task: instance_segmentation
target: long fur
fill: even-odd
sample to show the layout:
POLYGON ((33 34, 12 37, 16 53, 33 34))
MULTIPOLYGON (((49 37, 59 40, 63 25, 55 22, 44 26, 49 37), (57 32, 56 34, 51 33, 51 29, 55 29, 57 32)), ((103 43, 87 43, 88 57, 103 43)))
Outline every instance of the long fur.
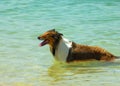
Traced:
POLYGON ((62 39, 60 40, 58 45, 55 51, 55 57, 54 55, 55 59, 56 59, 60 61, 66 62, 67 56, 68 58, 69 50, 72 46, 72 42, 71 42, 68 40, 62 37, 62 39))
POLYGON ((72 48, 68 59, 67 62, 76 61, 81 60, 79 61, 86 60, 100 60, 107 61, 111 61, 116 57, 104 49, 100 48, 101 47, 89 46, 77 44, 73 42, 72 44, 72 48))
POLYGON ((104 49, 96 46, 90 46, 78 44, 74 42, 70 42, 69 40, 65 39, 62 37, 64 35, 58 32, 53 29, 54 30, 50 30, 39 36, 38 39, 43 40, 47 40, 50 47, 50 49, 52 53, 55 58, 56 59, 60 61, 64 61, 68 62, 79 61, 94 60, 103 61, 112 61, 116 58, 118 58, 112 54, 104 49))

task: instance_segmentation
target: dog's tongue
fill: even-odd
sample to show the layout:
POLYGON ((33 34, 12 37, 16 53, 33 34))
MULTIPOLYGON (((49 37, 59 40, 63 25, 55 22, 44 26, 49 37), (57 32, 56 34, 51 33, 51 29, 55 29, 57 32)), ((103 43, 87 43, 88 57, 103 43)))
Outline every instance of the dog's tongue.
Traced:
POLYGON ((40 47, 45 45, 49 42, 46 40, 45 40, 39 44, 40 47))

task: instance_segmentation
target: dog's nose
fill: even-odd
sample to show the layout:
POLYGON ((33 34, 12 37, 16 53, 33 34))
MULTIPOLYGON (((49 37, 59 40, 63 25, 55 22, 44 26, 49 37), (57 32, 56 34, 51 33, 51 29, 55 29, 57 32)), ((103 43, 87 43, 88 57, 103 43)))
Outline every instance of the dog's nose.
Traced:
POLYGON ((40 39, 40 37, 37 38, 40 39))

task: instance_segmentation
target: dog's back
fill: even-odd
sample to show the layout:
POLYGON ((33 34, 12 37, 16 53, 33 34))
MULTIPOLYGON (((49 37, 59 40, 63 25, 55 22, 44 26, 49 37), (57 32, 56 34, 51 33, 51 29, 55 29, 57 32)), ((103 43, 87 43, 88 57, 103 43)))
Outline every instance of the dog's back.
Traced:
POLYGON ((68 61, 68 62, 76 60, 82 60, 80 61, 87 60, 98 60, 111 61, 116 57, 107 51, 99 47, 93 46, 80 45, 73 42, 72 44, 72 48, 70 52, 71 52, 71 56, 70 54, 67 61, 68 61))

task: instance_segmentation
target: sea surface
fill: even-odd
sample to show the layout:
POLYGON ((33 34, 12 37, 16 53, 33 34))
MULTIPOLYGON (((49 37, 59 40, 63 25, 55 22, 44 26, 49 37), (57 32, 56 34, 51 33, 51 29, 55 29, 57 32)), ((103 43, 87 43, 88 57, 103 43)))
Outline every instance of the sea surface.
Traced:
POLYGON ((37 39, 38 36, 48 30, 54 28, 58 31, 64 34, 64 37, 68 38, 68 39, 77 43, 88 45, 92 45, 99 46, 106 49, 110 52, 115 55, 120 56, 120 0, 0 0, 0 86, 120 86, 120 59, 113 62, 96 62, 98 61, 87 62, 71 63, 69 64, 56 62, 53 57, 49 50, 49 46, 47 45, 43 47, 39 47, 40 40, 37 39))

